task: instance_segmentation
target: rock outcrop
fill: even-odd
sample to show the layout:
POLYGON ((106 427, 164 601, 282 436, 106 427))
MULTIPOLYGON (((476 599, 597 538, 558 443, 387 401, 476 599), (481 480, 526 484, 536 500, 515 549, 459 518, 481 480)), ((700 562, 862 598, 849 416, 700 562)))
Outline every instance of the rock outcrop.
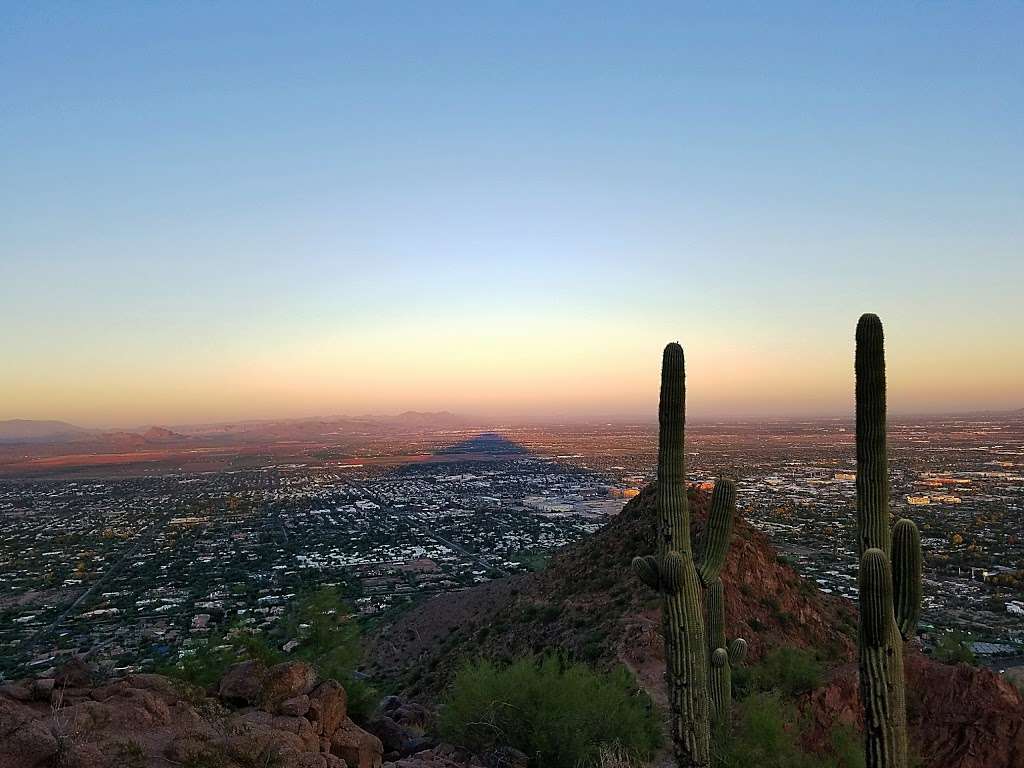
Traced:
POLYGON ((191 764, 232 768, 268 764, 284 768, 381 768, 383 751, 380 739, 357 726, 348 716, 345 689, 334 680, 318 682, 313 667, 295 661, 268 668, 251 661, 236 665, 225 674, 214 697, 200 689, 157 675, 140 674, 97 682, 85 665, 76 660, 52 680, 16 681, 0 687, 0 768, 137 768, 191 764))

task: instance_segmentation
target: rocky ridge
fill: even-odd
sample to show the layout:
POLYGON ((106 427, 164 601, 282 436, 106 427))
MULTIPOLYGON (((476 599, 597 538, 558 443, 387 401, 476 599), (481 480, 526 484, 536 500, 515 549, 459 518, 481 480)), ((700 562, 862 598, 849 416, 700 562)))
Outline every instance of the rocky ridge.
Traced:
POLYGON ((143 674, 98 681, 84 662, 75 660, 53 678, 17 681, 0 686, 0 768, 128 768, 186 766, 217 768, 255 768, 263 765, 283 768, 382 768, 383 747, 380 739, 356 725, 348 716, 346 690, 334 680, 319 681, 313 668, 301 662, 288 662, 268 668, 258 662, 243 662, 230 668, 215 691, 208 692, 159 675, 143 674))

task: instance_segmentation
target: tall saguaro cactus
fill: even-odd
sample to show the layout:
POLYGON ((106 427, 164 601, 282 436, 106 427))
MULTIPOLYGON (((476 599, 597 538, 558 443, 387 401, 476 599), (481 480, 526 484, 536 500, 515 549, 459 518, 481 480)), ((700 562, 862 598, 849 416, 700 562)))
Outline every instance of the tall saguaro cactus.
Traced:
POLYGON ((860 622, 859 637, 860 692, 865 715, 866 768, 905 768, 907 764, 907 741, 903 643, 915 634, 921 602, 921 551, 917 526, 908 519, 900 519, 890 532, 889 484, 886 441, 886 391, 883 329, 878 316, 867 313, 860 318, 856 332, 855 373, 856 377, 857 527, 858 554, 860 558, 859 585, 860 622))
POLYGON ((659 409, 659 443, 657 481, 657 555, 634 558, 633 565, 642 580, 663 594, 663 629, 666 647, 666 672, 675 760, 680 768, 706 768, 710 763, 710 713, 708 687, 708 655, 700 590, 716 580, 724 562, 732 527, 732 505, 713 504, 707 527, 704 561, 698 570, 691 543, 690 524, 685 475, 684 437, 685 425, 685 367, 683 351, 679 343, 671 343, 664 349, 659 409))

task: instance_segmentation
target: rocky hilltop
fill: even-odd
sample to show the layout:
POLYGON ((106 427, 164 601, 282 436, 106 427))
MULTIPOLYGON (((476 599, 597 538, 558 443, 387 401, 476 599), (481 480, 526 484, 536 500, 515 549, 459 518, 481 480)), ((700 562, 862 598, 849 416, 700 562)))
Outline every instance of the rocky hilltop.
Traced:
MULTIPOLYGON (((632 557, 648 552, 653 547, 656 497, 653 487, 648 487, 602 530, 557 554, 543 571, 491 582, 460 593, 440 595, 409 611, 381 631, 372 648, 373 667, 380 675, 397 674, 409 693, 429 698, 443 689, 453 670, 464 657, 479 655, 500 659, 553 650, 564 651, 576 658, 599 663, 623 662, 635 670, 648 687, 658 689, 661 677, 660 601, 632 574, 632 557)), ((722 577, 728 596, 726 617, 730 635, 747 638, 750 657, 756 661, 771 647, 783 645, 822 649, 837 659, 852 659, 857 619, 852 604, 829 598, 803 579, 778 555, 765 536, 739 518, 722 577)), ((695 541, 700 542, 710 496, 696 489, 690 495, 695 541)))
POLYGON ((53 678, 11 682, 0 687, 0 768, 128 768, 186 766, 217 768, 268 766, 284 768, 381 768, 383 748, 380 740, 356 725, 348 716, 346 690, 334 680, 319 681, 312 667, 295 661, 267 668, 257 662, 243 662, 231 668, 214 691, 206 691, 157 675, 143 674, 98 681, 83 662, 75 661, 53 678))
MULTIPOLYGON (((475 656, 510 658, 526 653, 556 650, 599 664, 625 663, 657 702, 663 700, 663 648, 658 601, 631 572, 632 557, 650 552, 654 545, 656 490, 650 486, 626 505, 622 513, 599 532, 554 557, 543 571, 485 584, 465 592, 439 596, 407 612, 379 633, 371 654, 378 673, 395 675, 409 694, 428 700, 436 698, 462 659, 475 656)), ((738 518, 722 577, 727 595, 727 635, 745 637, 754 663, 773 647, 784 645, 813 649, 830 664, 829 678, 823 687, 805 696, 801 704, 816 726, 813 739, 825 745, 834 724, 860 725, 855 656, 856 614, 853 603, 825 595, 782 560, 765 536, 738 518)), ((949 666, 937 663, 911 647, 907 661, 909 712, 912 743, 928 768, 1017 768, 1024 764, 1024 701, 1014 687, 991 671, 965 665, 949 666)), ((694 541, 700 542, 710 496, 691 490, 694 541)))

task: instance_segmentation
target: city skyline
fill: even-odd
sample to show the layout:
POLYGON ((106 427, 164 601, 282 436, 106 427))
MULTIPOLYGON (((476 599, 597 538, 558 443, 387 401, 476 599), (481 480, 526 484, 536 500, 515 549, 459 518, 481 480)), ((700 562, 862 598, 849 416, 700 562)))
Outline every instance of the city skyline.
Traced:
POLYGON ((1024 243, 1024 112, 1020 4, 769 8, 571 3, 551 9, 498 5, 285 7, 273 4, 157 5, 114 3, 103 7, 7 6, 0 13, 0 141, 5 184, 0 187, 0 321, 8 330, 0 389, 0 418, 59 419, 91 427, 447 409, 498 418, 640 417, 655 412, 660 349, 674 339, 686 348, 691 416, 843 416, 852 412, 853 328, 861 312, 877 312, 885 323, 892 413, 952 413, 1022 408, 1024 243))

